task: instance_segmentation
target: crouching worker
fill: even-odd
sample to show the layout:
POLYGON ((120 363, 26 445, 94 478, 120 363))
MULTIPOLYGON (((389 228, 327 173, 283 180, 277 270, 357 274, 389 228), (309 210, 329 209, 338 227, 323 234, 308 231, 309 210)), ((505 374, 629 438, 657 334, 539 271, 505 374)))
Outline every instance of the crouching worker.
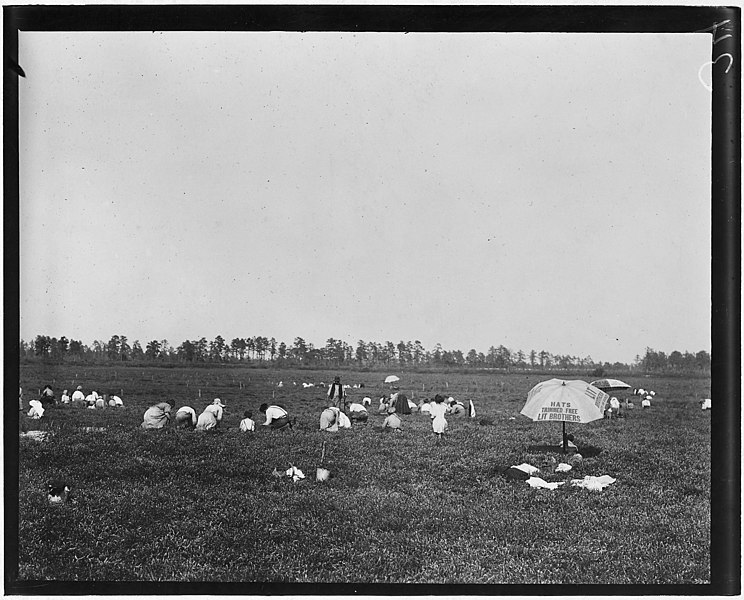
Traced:
POLYGON ((368 410, 363 406, 365 405, 353 402, 348 407, 349 414, 348 415, 350 421, 355 422, 368 422, 368 410))
POLYGON ((206 407, 197 420, 196 429, 202 431, 214 429, 220 426, 223 416, 223 409, 225 406, 219 398, 215 398, 212 404, 206 407))
POLYGON ((40 400, 32 400, 29 402, 30 408, 28 413, 28 417, 34 419, 40 419, 44 414, 45 410, 40 400))
POLYGON ((170 420, 170 415, 172 407, 172 401, 165 401, 167 402, 162 402, 148 408, 144 415, 141 427, 145 429, 159 429, 164 427, 170 420))
POLYGON ((197 423, 197 419, 195 411, 191 406, 184 406, 179 408, 175 416, 175 427, 178 429, 194 429, 197 423))
POLYGON ((241 421, 239 426, 240 432, 251 432, 255 431, 255 423, 252 418, 253 412, 249 410, 244 412, 244 417, 241 421))
POLYGON ((259 408, 259 412, 266 414, 266 421, 261 425, 268 426, 273 430, 278 430, 283 429, 286 427, 293 428, 293 424, 289 419, 286 409, 278 405, 270 405, 263 403, 259 408))
POLYGON ((320 416, 320 430, 334 432, 338 431, 339 422, 338 416, 338 412, 334 406, 330 406, 323 410, 320 416))
POLYGON ((398 432, 402 431, 401 424, 401 419, 397 416, 395 406, 390 406, 387 410, 388 414, 383 422, 382 426, 383 430, 388 429, 398 432))

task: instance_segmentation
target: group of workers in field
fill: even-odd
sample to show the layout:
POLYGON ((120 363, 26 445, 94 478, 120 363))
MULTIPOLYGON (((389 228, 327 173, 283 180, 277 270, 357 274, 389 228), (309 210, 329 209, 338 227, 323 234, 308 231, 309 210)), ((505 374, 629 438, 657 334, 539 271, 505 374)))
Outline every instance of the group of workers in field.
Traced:
MULTIPOLYGON (((417 412, 428 415, 431 419, 433 431, 440 439, 449 427, 445 415, 465 415, 468 411, 462 403, 438 394, 431 399, 422 400, 417 404, 408 399, 404 393, 396 392, 380 398, 378 412, 386 415, 381 428, 397 432, 403 431, 401 416, 417 412)), ((146 412, 141 426, 146 429, 161 429, 173 421, 176 428, 203 430, 220 428, 225 406, 221 399, 217 398, 198 416, 191 406, 184 406, 174 411, 174 404, 168 400, 150 407, 146 412)), ((370 419, 367 406, 371 405, 371 398, 366 397, 360 402, 347 402, 347 395, 339 377, 335 377, 327 392, 327 405, 320 414, 319 427, 321 431, 333 432, 346 428, 351 428, 354 423, 365 423, 370 419)), ((291 418, 286 408, 278 404, 262 403, 258 410, 266 417, 261 425, 273 430, 293 429, 297 418, 291 418)), ((256 427, 252 411, 245 412, 238 428, 244 432, 254 432, 256 427)))
MULTIPOLYGON (((468 412, 462 403, 438 394, 431 399, 421 399, 417 405, 403 393, 395 391, 388 396, 380 396, 378 413, 385 416, 382 425, 383 429, 398 432, 402 431, 402 416, 417 412, 430 417, 433 431, 440 439, 449 427, 445 415, 462 415, 468 412)), ((191 406, 184 405, 174 411, 175 402, 168 400, 158 403, 146 409, 141 425, 142 429, 161 429, 172 423, 177 429, 190 429, 205 431, 219 428, 222 422, 225 405, 220 398, 215 398, 199 415, 191 406)), ((371 409, 372 399, 366 396, 361 402, 350 402, 338 375, 327 389, 327 405, 320 414, 319 430, 333 432, 346 428, 351 428, 353 423, 366 423, 369 418, 368 405, 371 409)), ((82 392, 82 386, 78 386, 70 397, 65 389, 58 404, 51 386, 45 386, 38 400, 31 400, 28 417, 40 419, 50 406, 67 405, 74 407, 97 409, 108 407, 123 407, 123 400, 115 394, 100 396, 95 390, 86 395, 82 392)), ((272 430, 293 429, 297 418, 291 418, 286 408, 278 404, 262 403, 258 410, 266 417, 262 425, 272 430)), ((245 433, 255 431, 256 427, 252 411, 245 412, 238 428, 245 433)), ((19 408, 23 410, 23 389, 19 390, 19 408)), ((470 412, 475 411, 471 401, 470 412)))
MULTIPOLYGON (((99 395, 95 390, 86 395, 82 390, 82 386, 77 386, 71 396, 66 388, 58 401, 51 386, 47 384, 39 393, 39 397, 29 401, 29 410, 27 414, 28 418, 37 419, 42 418, 45 412, 51 408, 66 406, 77 408, 100 409, 107 407, 114 408, 123 407, 124 403, 120 396, 114 393, 99 395)), ((19 411, 24 411, 23 396, 23 388, 19 386, 19 411)))

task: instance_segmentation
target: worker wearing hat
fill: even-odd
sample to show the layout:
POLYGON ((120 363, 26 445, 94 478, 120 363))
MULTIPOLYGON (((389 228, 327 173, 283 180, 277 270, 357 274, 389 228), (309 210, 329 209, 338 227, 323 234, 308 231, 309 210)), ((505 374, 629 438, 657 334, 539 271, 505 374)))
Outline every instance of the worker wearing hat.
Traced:
POLYGON ((340 380, 340 376, 336 376, 333 383, 329 387, 327 394, 328 399, 333 407, 340 408, 345 401, 346 395, 340 380))

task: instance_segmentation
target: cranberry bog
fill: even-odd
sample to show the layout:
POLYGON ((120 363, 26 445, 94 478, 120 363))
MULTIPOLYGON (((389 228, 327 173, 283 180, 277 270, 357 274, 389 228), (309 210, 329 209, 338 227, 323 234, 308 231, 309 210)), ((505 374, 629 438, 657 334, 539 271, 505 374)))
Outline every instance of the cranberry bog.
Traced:
POLYGON ((18 581, 224 582, 270 584, 704 584, 710 582, 710 416, 697 402, 711 393, 709 378, 623 376, 627 384, 656 391, 651 408, 642 409, 638 399, 624 417, 568 426, 582 455, 569 472, 556 472, 556 466, 568 458, 554 447, 562 440, 560 423, 536 423, 519 414, 529 390, 538 382, 555 377, 591 380, 578 374, 314 371, 230 366, 193 367, 91 366, 29 364, 20 366, 25 408, 20 419, 27 429, 47 432, 45 438, 19 436, 18 581), (382 431, 377 399, 391 391, 384 376, 394 373, 401 378, 395 385, 415 401, 439 393, 475 406, 476 416, 448 417, 449 433, 438 443, 426 414, 404 415, 402 432, 382 431), (218 396, 227 405, 221 429, 209 432, 140 429, 143 414, 149 405, 166 400, 201 411, 218 396), (332 433, 317 430, 327 387, 340 374, 350 401, 371 397, 369 422, 332 433), (67 406, 49 409, 41 420, 27 419, 28 403, 48 383, 59 397, 63 389, 121 395, 125 407, 87 410, 67 406), (282 404, 297 421, 293 430, 268 431, 257 408, 262 402, 282 404), (555 489, 538 489, 504 476, 504 469, 524 462, 536 467, 544 481, 564 483, 555 489), (49 505, 46 483, 60 479, 72 488, 70 501, 49 505), (616 482, 599 491, 571 485, 571 479, 609 474, 616 482), (257 432, 243 434, 237 427, 246 410, 252 410, 257 432), (297 481, 283 474, 293 465, 306 476, 297 481), (320 466, 332 474, 323 482, 315 479, 320 466))

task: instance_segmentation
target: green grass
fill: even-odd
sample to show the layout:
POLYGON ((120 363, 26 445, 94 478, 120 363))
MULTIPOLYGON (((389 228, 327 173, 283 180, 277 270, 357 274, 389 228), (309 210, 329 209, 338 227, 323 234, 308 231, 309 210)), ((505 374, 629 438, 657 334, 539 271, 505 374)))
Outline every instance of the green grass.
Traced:
POLYGON ((437 445, 427 416, 405 416, 403 434, 381 431, 382 416, 374 414, 385 374, 343 373, 344 383, 365 382, 368 388, 347 391, 355 398, 374 398, 369 423, 333 434, 317 431, 324 390, 291 385, 291 381, 332 381, 333 372, 296 372, 238 369, 47 368, 23 366, 21 384, 28 393, 55 379, 55 391, 74 388, 75 372, 87 391, 123 390, 124 408, 95 411, 62 408, 50 411, 49 418, 27 424, 53 432, 48 442, 21 439, 19 458, 19 578, 31 580, 430 583, 690 584, 710 581, 710 420, 694 400, 708 393, 709 379, 640 379, 627 382, 656 390, 658 398, 650 410, 635 409, 625 418, 568 427, 587 456, 569 474, 553 474, 553 461, 563 457, 533 448, 560 439, 559 424, 536 424, 518 415, 528 390, 545 375, 497 375, 402 374, 401 389, 416 398, 439 391, 476 402, 478 418, 449 418, 450 434, 437 445), (146 407, 167 397, 201 410, 217 395, 227 404, 222 432, 144 431, 138 428, 146 407), (555 491, 537 490, 499 475, 503 468, 526 461, 541 468, 541 477, 553 481, 607 474, 618 480, 601 493, 564 486, 555 491), (242 433, 236 429, 244 410, 251 408, 257 423, 263 422, 257 406, 273 397, 300 420, 295 431, 242 433), (71 482, 76 503, 56 507, 47 505, 45 484, 56 477, 71 482), (309 477, 301 483, 271 477, 273 468, 286 469, 293 462, 309 477), (325 465, 336 477, 320 484, 313 480, 326 441, 325 465), (105 431, 85 433, 83 426, 106 427, 105 431))

